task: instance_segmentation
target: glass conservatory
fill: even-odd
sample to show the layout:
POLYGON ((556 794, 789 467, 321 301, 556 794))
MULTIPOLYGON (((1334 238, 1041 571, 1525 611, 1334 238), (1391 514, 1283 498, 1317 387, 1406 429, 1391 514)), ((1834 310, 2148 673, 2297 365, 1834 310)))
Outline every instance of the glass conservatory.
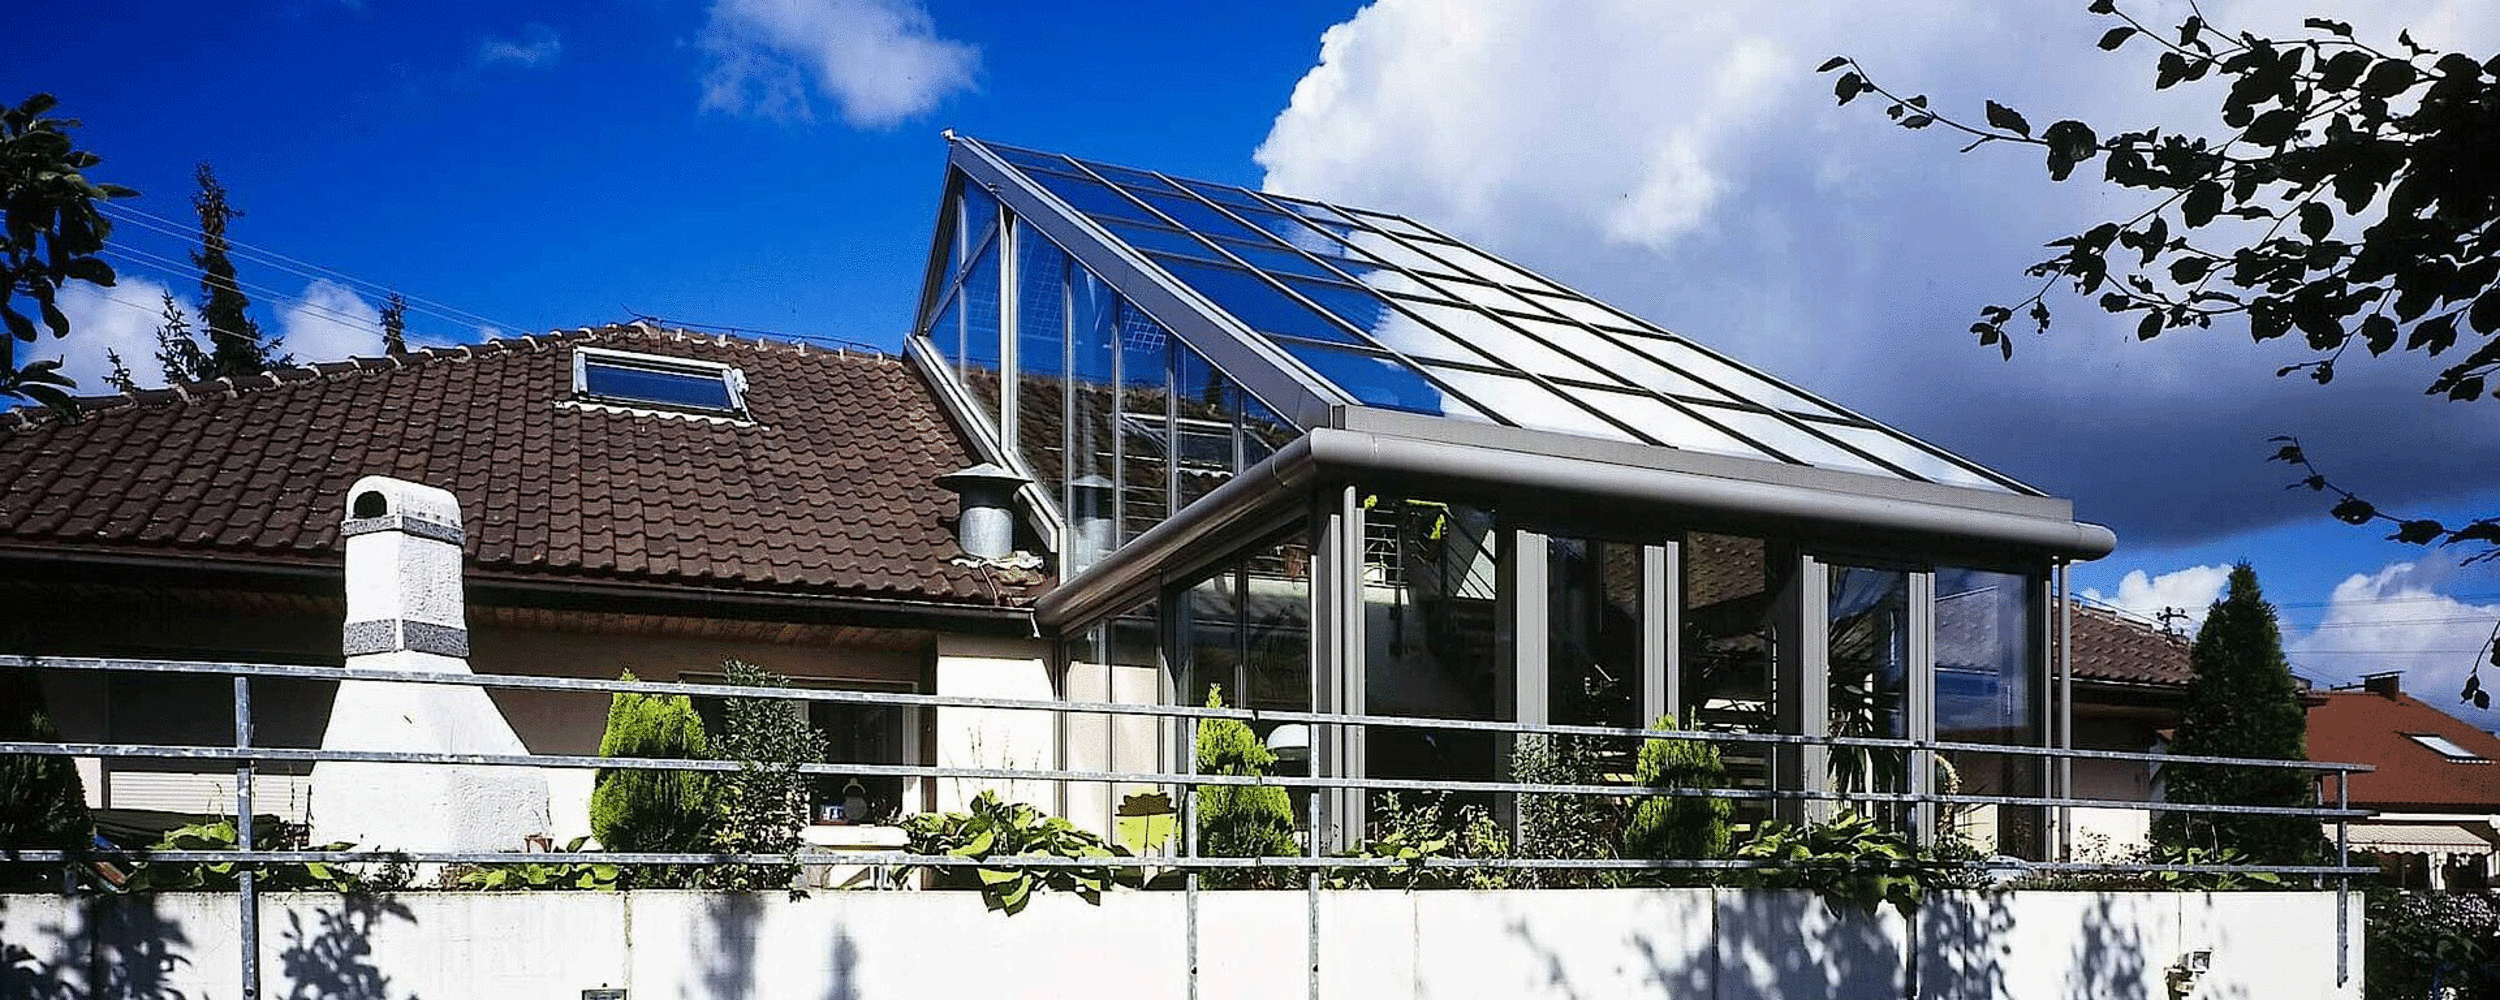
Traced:
MULTIPOLYGON (((1055 557, 1061 582, 1035 609, 1070 701, 1206 700, 1272 711, 1638 727, 1665 716, 1711 731, 2052 746, 2061 740, 2050 638, 2061 566, 2109 552, 2112 533, 2074 520, 2072 506, 1407 218, 951 136, 945 193, 911 351, 989 460, 1020 474, 1029 545, 1055 557)), ((2041 796, 2058 790, 2042 759, 1960 749, 1918 768, 1898 749, 1737 742, 1725 748, 1739 786, 1831 793, 1955 788, 1972 795, 2041 796)), ((1286 765, 1324 776, 1470 780, 1500 777, 1510 736, 1490 729, 1262 724, 1286 765)), ((1063 719, 1062 767, 1176 762, 1168 732, 1150 719, 1063 719)), ((1974 810, 1967 820, 2005 851, 2034 855, 2052 832, 2026 807, 1974 810)), ((1364 794, 1337 790, 1298 800, 1297 811, 1334 843, 1359 826, 1364 794)), ((1106 813, 1120 789, 1068 792, 1071 814, 1106 813)))

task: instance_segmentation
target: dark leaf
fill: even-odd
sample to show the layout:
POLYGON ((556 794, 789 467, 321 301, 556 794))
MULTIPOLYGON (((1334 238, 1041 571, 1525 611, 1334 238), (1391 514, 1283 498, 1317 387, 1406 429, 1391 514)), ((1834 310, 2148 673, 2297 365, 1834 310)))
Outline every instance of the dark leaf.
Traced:
POLYGON ((1899 122, 1902 127, 1910 129, 1922 129, 1934 123, 1934 115, 1920 114, 1906 117, 1899 122))
POLYGON ((2313 201, 2302 204, 2299 210, 2299 223, 2302 234, 2313 241, 2323 239, 2332 232, 2334 219, 2332 210, 2318 202, 2313 201))
POLYGON ((2098 44, 2101 49, 2107 51, 2115 51, 2137 32, 2136 28, 2123 26, 2111 29, 2103 35, 2098 44))
POLYGON ((1836 80, 1834 91, 1840 105, 1845 105, 1867 89, 1865 78, 1855 72, 1844 74, 1836 80))
POLYGON ((2485 380, 2479 376, 2458 379, 2448 390, 2447 397, 2453 401, 2470 401, 2478 398, 2483 394, 2485 380))
POLYGON ((2446 532, 2439 521, 2417 519, 2403 521, 2396 532, 2388 537, 2392 540, 2416 545, 2427 544, 2436 540, 2446 532))
POLYGON ((2139 340, 2150 340, 2158 336, 2163 331, 2163 316, 2158 311, 2148 312, 2139 325, 2136 334, 2139 340))
POLYGON ((2323 490, 2327 488, 2327 483, 2322 475, 2313 474, 2304 478, 2299 482, 2288 488, 2307 487, 2314 492, 2323 490))
POLYGON ((2491 707, 2491 697, 2488 691, 2477 692, 2473 699, 2474 703, 2478 709, 2487 710, 2491 707))
POLYGON ((2219 213, 2224 198, 2224 190, 2221 184, 2208 180, 2197 183, 2188 193, 2182 203, 2182 221, 2191 228, 2203 227, 2219 213))
POLYGON ((2348 524, 2358 525, 2366 523, 2376 517, 2377 513, 2373 505, 2361 499, 2348 497, 2337 504, 2331 511, 2332 516, 2348 524))
POLYGON ((2302 464, 2305 460, 2305 456, 2301 448, 2295 444, 2287 444, 2278 450, 2269 460, 2284 462, 2290 464, 2302 464))
POLYGON ((2210 271, 2214 262, 2208 258, 2198 257, 2179 257, 2172 262, 2169 269, 2172 280, 2180 284, 2191 284, 2200 280, 2210 271))
POLYGON ((2456 338, 2456 318, 2454 313, 2449 313, 2420 322, 2413 329, 2405 345, 2407 350, 2424 350, 2429 354, 2435 356, 2454 345, 2456 338))
POLYGON ((1849 58, 1845 56, 1833 56, 1818 67, 1817 72, 1826 72, 1843 67, 1849 63, 1849 58))
POLYGON ((2372 66, 2361 82, 2362 93, 2381 98, 2391 97, 2402 92, 2415 82, 2416 75, 2411 63, 2395 59, 2385 59, 2372 66))
POLYGON ((2097 139, 2091 128, 2080 121, 2062 120, 2048 127, 2042 137, 2047 145, 2047 163, 2053 180, 2062 181, 2069 176, 2074 165, 2091 158, 2096 151, 2097 139))
POLYGON ((2352 38, 2353 30, 2350 24, 2318 17, 2304 18, 2303 26, 2307 28, 2328 31, 2345 38, 2352 38))
POLYGON ((2317 85, 2323 91, 2337 93, 2350 89, 2372 62, 2371 56, 2358 51, 2344 51, 2328 59, 2321 68, 2317 85))
POLYGON ((2500 330, 2500 285, 2483 292, 2475 301, 2468 312, 2468 323, 2475 332, 2487 334, 2500 330))
POLYGON ((0 305, 0 320, 4 320, 12 336, 19 340, 32 342, 38 339, 39 334, 33 321, 12 308, 0 305))
POLYGON ((2031 129, 2024 117, 2014 110, 1992 100, 1986 102, 1986 120, 1991 127, 2020 134, 2026 137, 2031 136, 2031 129))
POLYGON ((2371 353, 2377 355, 2383 354, 2394 346, 2398 337, 2397 323, 2386 314, 2373 314, 2363 320, 2359 331, 2371 353))
POLYGON ((2283 145, 2293 139, 2301 119, 2300 113, 2290 108, 2276 108, 2256 117, 2244 134, 2245 140, 2255 145, 2272 147, 2283 145))

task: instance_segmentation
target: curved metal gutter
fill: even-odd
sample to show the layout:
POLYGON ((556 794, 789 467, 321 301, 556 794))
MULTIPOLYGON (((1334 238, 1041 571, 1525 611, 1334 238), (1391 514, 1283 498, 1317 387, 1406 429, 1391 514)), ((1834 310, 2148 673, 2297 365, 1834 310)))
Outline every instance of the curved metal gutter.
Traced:
POLYGON ((1889 533, 1920 535, 2007 546, 2081 560, 2097 558, 2115 549, 2116 536, 2106 527, 2052 517, 1847 493, 1663 469, 1642 468, 1572 456, 1524 452, 1358 431, 1319 427, 1041 598, 1034 607, 1038 623, 1047 630, 1099 617, 1120 599, 1141 597, 1164 574, 1187 571, 1191 557, 1223 554, 1193 551, 1226 540, 1225 528, 1307 502, 1301 489, 1320 479, 1355 481, 1385 480, 1467 490, 1564 495, 1600 502, 1889 533))

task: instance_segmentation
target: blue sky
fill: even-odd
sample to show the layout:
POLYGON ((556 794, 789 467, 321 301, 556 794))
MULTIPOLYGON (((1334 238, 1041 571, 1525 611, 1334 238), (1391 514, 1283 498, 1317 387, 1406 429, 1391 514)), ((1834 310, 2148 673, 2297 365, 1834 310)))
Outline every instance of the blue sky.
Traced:
MULTIPOLYGON (((2381 360, 2322 388, 2270 376, 2298 356, 2224 332, 2134 345, 2122 327, 2067 299, 2057 328, 2002 362, 1962 333, 1978 305, 2014 296, 2042 241, 2129 207, 2121 196, 2047 183, 2027 156, 1956 155, 1945 139, 1891 129, 1868 108, 1834 109, 1814 65, 1837 50, 1859 56, 1885 80, 1970 107, 1991 96, 2047 119, 2195 122, 2213 97, 2147 92, 2143 61, 2092 49, 2104 25, 2072 3, 2023 12, 1988 0, 1913 0, 1887 6, 1801 0, 1773 19, 1698 0, 1578 0, 1009 4, 946 0, 630 0, 593 4, 276 0, 255 5, 37 3, 0 73, 0 97, 53 91, 106 162, 95 174, 145 193, 129 207, 187 225, 192 165, 212 161, 240 208, 236 239, 319 268, 244 260, 263 321, 308 360, 370 349, 379 288, 423 300, 409 322, 417 339, 443 342, 648 316, 893 347, 909 321, 939 187, 943 128, 1194 176, 1403 211, 2062 495, 2122 536, 2118 554, 2078 569, 2077 584, 2141 609, 2209 601, 2224 564, 2251 559, 2282 609, 2298 662, 2324 680, 2395 668, 2438 698, 2500 615, 2500 574, 2329 522, 2314 497, 2284 492, 2292 470, 2264 462, 2267 434, 2298 433, 2330 472, 2393 509, 2452 517, 2500 511, 2500 407, 2421 400, 2422 359, 2381 360)), ((160 286, 194 299, 181 238, 123 225, 125 287, 80 304, 72 369, 96 375, 103 344, 119 345, 143 378, 160 286)), ((2283 32, 2323 6, 2387 38, 2406 25, 2427 44, 2488 53, 2500 39, 2494 0, 2410 0, 2394 4, 2220 0, 2203 5, 2215 22, 2283 32)), ((2132 4, 2160 23, 2186 12, 2180 0, 2132 4)))

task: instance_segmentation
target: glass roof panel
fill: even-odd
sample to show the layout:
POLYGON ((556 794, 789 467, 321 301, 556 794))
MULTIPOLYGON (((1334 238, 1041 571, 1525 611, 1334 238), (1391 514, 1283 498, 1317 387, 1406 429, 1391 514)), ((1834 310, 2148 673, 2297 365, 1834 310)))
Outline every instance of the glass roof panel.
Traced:
POLYGON ((1511 424, 1614 440, 1637 441, 1850 471, 2000 490, 2025 489, 1814 399, 1763 374, 1402 217, 1109 166, 1002 148, 995 150, 1013 169, 1091 218, 1236 320, 1310 368, 1281 374, 1325 381, 1312 391, 1386 408, 1511 424), (1072 174, 1090 169, 1128 190, 1072 174))
POLYGON ((1265 333, 1356 345, 1361 341, 1318 312, 1288 296, 1247 270, 1156 255, 1154 261, 1251 327, 1265 333))
POLYGON ((1897 476, 1896 472, 1823 438, 1812 435, 1795 424, 1767 412, 1721 407, 1700 408, 1701 413, 1743 435, 1797 461, 1820 467, 1843 469, 1887 476, 1897 476))
POLYGON ((1117 218, 1163 225, 1168 224, 1110 188, 1088 179, 1036 171, 1031 174, 1037 182, 1064 200, 1081 213, 1098 218, 1117 218))
POLYGON ((1434 376, 1499 416, 1521 426, 1607 440, 1639 442, 1637 438, 1579 405, 1526 378, 1439 365, 1424 366, 1434 376))
POLYGON ((1928 480, 1949 484, 2003 490, 2003 486, 1988 477, 1965 468, 1912 442, 1880 428, 1818 422, 1819 427, 1836 437, 1928 480))
POLYGON ((1313 370, 1366 405, 1429 415, 1446 416, 1480 422, 1495 422, 1462 399, 1441 390, 1405 364, 1388 355, 1280 338, 1278 343, 1313 370))

